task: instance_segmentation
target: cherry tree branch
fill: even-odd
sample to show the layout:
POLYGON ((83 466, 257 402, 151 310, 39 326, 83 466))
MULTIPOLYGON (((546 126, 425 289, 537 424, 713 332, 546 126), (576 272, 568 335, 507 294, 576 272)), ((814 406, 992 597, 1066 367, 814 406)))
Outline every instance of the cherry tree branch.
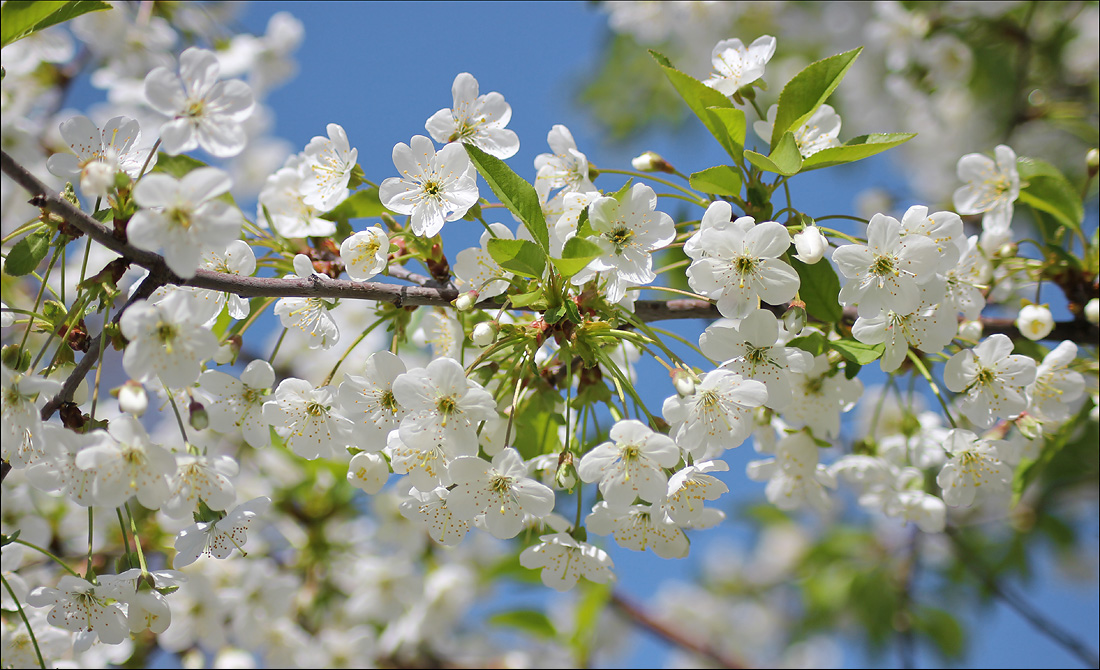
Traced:
MULTIPOLYGON (((393 263, 388 270, 390 276, 412 282, 413 286, 386 283, 327 279, 316 276, 306 278, 248 277, 199 269, 193 278, 184 279, 171 272, 160 255, 136 248, 121 239, 111 230, 55 193, 5 152, 1 152, 1 170, 33 195, 32 202, 57 215, 98 242, 134 263, 166 278, 166 283, 232 293, 242 297, 311 297, 385 301, 400 306, 445 306, 457 298, 459 293, 455 288, 434 286, 431 279, 411 272, 399 265, 393 263)), ((640 300, 635 302, 635 314, 639 320, 647 322, 677 319, 716 319, 722 316, 710 301, 694 299, 640 300)), ((1056 323, 1049 339, 1070 340, 1080 343, 1095 343, 1100 336, 1100 328, 1083 320, 1056 323)), ((981 321, 986 334, 1001 333, 1014 337, 1021 337, 1012 320, 982 317, 981 321)), ((856 319, 855 309, 846 309, 845 320, 850 323, 856 319)), ((499 308, 498 303, 485 301, 477 306, 489 309, 499 308)))
POLYGON ((620 613, 636 625, 656 635, 666 641, 690 652, 705 658, 723 668, 743 668, 748 667, 742 660, 728 656, 710 646, 695 639, 681 631, 669 626, 664 622, 655 618, 644 609, 626 598, 620 592, 612 592, 609 603, 620 613))

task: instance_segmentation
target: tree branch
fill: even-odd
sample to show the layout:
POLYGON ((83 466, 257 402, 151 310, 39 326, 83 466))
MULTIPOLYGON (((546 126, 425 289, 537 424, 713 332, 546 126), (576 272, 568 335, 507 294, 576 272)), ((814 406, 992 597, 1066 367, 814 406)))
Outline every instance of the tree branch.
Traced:
MULTIPOLYGON (((32 194, 35 203, 58 215, 93 239, 136 264, 164 277, 166 283, 220 291, 246 297, 312 297, 384 301, 400 306, 446 306, 458 297, 459 291, 450 287, 439 287, 429 278, 411 272, 396 263, 390 266, 388 275, 417 284, 408 286, 379 282, 361 282, 346 280, 257 277, 247 277, 199 269, 193 278, 183 279, 171 272, 160 255, 139 249, 119 239, 113 231, 56 194, 5 152, 0 152, 2 171, 32 194)), ((647 322, 677 319, 717 319, 722 317, 715 305, 706 300, 688 299, 640 300, 635 302, 635 314, 639 320, 647 322)), ((1056 323, 1049 339, 1073 341, 1084 344, 1095 343, 1100 337, 1100 328, 1083 320, 1056 323)), ((1010 319, 981 318, 986 334, 1002 333, 1014 338, 1022 336, 1010 319)), ((854 323, 856 316, 855 309, 845 309, 845 322, 854 323)), ((496 310, 500 304, 485 300, 476 307, 496 310)))
POLYGON ((670 627, 663 622, 653 617, 641 607, 627 599, 618 592, 611 592, 610 603, 615 609, 636 625, 654 634, 670 643, 709 660, 722 668, 743 668, 748 667, 742 660, 728 656, 708 645, 694 639, 677 630, 670 627))

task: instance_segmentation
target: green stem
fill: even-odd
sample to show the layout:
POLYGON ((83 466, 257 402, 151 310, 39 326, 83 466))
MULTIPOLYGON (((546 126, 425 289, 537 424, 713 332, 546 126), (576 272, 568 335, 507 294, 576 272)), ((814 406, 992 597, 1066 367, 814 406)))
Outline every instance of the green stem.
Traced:
POLYGON ((129 519, 132 535, 134 540, 134 544, 138 557, 141 570, 143 576, 148 574, 148 571, 135 521, 128 502, 125 503, 127 515, 129 519))
POLYGON ((703 199, 695 192, 689 189, 683 187, 669 180, 654 176, 650 173, 641 173, 632 171, 611 169, 600 169, 600 174, 616 174, 634 177, 651 181, 676 189, 689 196, 688 200, 702 206, 706 205, 703 199))
MULTIPOLYGON (((60 246, 55 251, 44 274, 41 278, 40 283, 40 287, 34 305, 31 311, 36 314, 40 307, 47 285, 48 277, 60 255, 60 246)), ((20 350, 24 349, 28 338, 34 323, 34 317, 32 316, 28 323, 20 344, 20 350)))
POLYGON ((26 627, 36 654, 37 659, 40 667, 45 670, 46 665, 42 656, 39 645, 34 632, 19 600, 7 580, 0 573, 0 581, 11 597, 16 606, 18 614, 26 627))
POLYGON ((19 538, 16 538, 11 541, 17 544, 20 544, 36 551, 46 556, 56 562, 70 574, 75 577, 82 578, 81 575, 55 555, 49 551, 43 548, 19 538))
POLYGON ((335 375, 341 365, 354 349, 380 324, 388 320, 388 318, 384 317, 376 321, 360 334, 358 338, 353 342, 335 364, 320 386, 327 386, 335 375))
POLYGON ((88 550, 86 572, 84 578, 89 581, 93 581, 90 578, 93 573, 92 569, 93 551, 94 523, 94 507, 88 507, 88 550))
POLYGON ((940 403, 953 429, 958 427, 938 386, 933 379, 930 373, 919 356, 918 356, 909 348, 907 355, 917 369, 926 380, 940 403))

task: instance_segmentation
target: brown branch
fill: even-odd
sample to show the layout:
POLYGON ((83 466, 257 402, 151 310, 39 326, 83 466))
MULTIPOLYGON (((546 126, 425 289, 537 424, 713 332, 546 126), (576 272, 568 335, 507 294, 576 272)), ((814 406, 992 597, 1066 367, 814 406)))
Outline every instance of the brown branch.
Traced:
POLYGON ((679 630, 673 628, 649 614, 645 609, 627 599, 618 592, 611 592, 610 603, 615 609, 636 625, 654 634, 667 642, 707 659, 723 668, 743 668, 748 667, 742 660, 728 656, 707 644, 699 641, 679 630))
MULTIPOLYGON (((451 287, 441 287, 432 279, 409 271, 402 266, 393 263, 388 270, 390 276, 417 284, 409 286, 388 283, 325 279, 315 276, 306 279, 296 278, 247 277, 199 269, 191 279, 180 278, 169 270, 161 256, 132 246, 116 237, 113 231, 56 194, 4 152, 2 156, 2 171, 30 192, 38 204, 61 217, 96 241, 135 263, 165 278, 166 283, 209 289, 249 297, 313 297, 384 301, 400 306, 445 306, 458 297, 459 292, 451 287)), ((722 316, 710 301, 694 299, 640 300, 635 303, 635 314, 639 320, 647 322, 677 319, 716 319, 722 316)), ((1056 323, 1048 339, 1073 341, 1084 344, 1095 344, 1100 338, 1100 328, 1083 320, 1056 323)), ((986 334, 1002 333, 1014 338, 1022 336, 1010 319, 981 318, 986 334)), ((848 308, 844 313, 845 322, 854 323, 856 310, 848 308)), ((477 306, 486 309, 497 309, 498 303, 486 301, 477 306)), ((775 307, 781 314, 786 306, 775 307)))

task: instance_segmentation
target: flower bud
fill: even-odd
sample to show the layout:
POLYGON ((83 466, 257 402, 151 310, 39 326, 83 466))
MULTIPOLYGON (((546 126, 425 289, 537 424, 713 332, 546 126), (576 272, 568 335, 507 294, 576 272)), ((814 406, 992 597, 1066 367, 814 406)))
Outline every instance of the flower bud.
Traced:
POLYGON ((631 163, 635 170, 642 172, 673 172, 672 166, 659 155, 651 151, 647 151, 642 154, 632 159, 631 163))
POLYGON ((673 383, 677 393, 684 397, 694 394, 695 390, 695 380, 694 375, 687 371, 682 369, 677 369, 672 374, 673 383))
POLYGON ((783 325, 786 331, 793 336, 798 336, 806 325, 806 311, 803 306, 795 304, 790 307, 782 316, 783 325))
POLYGON ((1088 322, 1095 325, 1100 323, 1100 300, 1094 298, 1089 300, 1084 309, 1085 316, 1088 322))
POLYGON ((978 320, 972 321, 965 321, 959 324, 958 337, 976 342, 980 340, 983 334, 983 324, 978 320))
POLYGON ((119 407, 121 411, 132 415, 139 418, 146 410, 148 406, 148 400, 146 392, 143 385, 133 380, 128 380, 119 390, 118 397, 119 407))
POLYGON ((456 309, 460 311, 468 311, 473 308, 477 301, 478 296, 478 292, 472 290, 460 295, 453 303, 456 309))
POLYGON ((0 359, 5 367, 18 372, 24 372, 29 369, 32 361, 32 357, 30 352, 15 344, 10 344, 4 346, 0 352, 0 359))
POLYGON ((1025 305, 1020 311, 1016 320, 1015 324, 1022 334, 1029 339, 1037 341, 1045 338, 1053 330, 1054 322, 1050 310, 1044 305, 1025 305))
POLYGON ((480 347, 486 347, 494 342, 499 331, 499 326, 496 321, 489 321, 476 324, 471 333, 471 341, 476 345, 480 347))
POLYGON ((1100 169, 1100 150, 1093 148, 1086 153, 1086 163, 1089 176, 1095 176, 1100 169))
POLYGON ((828 241, 816 226, 809 226, 794 235, 794 242, 797 252, 795 258, 807 264, 814 264, 821 260, 830 247, 828 241))
POLYGON ((111 189, 115 186, 115 177, 117 170, 111 165, 102 161, 92 161, 83 168, 80 181, 81 189, 86 195, 96 197, 106 197, 111 189))
POLYGON ((1030 440, 1042 439, 1043 433, 1043 428, 1041 423, 1034 417, 1026 413, 1016 419, 1015 424, 1018 431, 1026 438, 1030 440))
POLYGON ((209 417, 207 412, 201 402, 193 399, 189 405, 189 422, 191 426, 197 430, 205 430, 209 425, 209 417))

